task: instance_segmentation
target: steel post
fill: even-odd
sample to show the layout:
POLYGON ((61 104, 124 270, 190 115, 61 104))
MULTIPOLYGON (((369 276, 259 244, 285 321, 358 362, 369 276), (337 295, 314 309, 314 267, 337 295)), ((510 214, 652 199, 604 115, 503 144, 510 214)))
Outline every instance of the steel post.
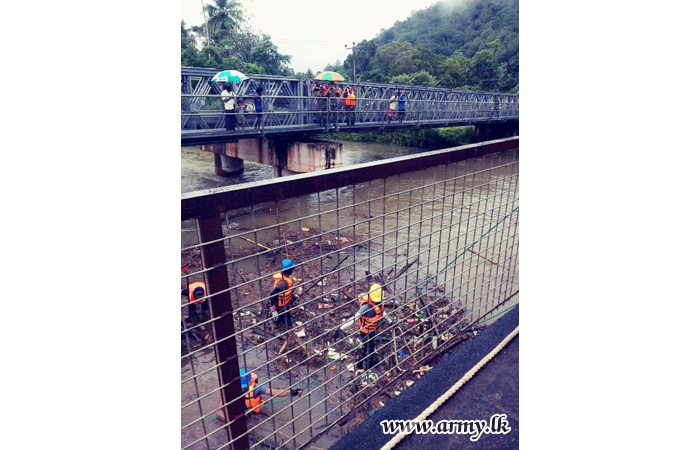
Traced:
MULTIPOLYGON (((221 386, 225 386, 222 391, 226 414, 229 423, 226 427, 230 440, 247 434, 245 413, 246 409, 241 389, 237 348, 231 302, 224 244, 221 218, 219 214, 197 218, 197 226, 200 240, 203 244, 202 249, 202 258, 204 267, 211 270, 206 273, 207 289, 209 294, 214 293, 210 300, 211 316, 220 318, 213 322, 214 336, 215 340, 219 342, 216 346, 217 363, 221 365, 218 369, 221 386)), ((249 449, 248 437, 234 441, 234 450, 245 450, 249 449)))

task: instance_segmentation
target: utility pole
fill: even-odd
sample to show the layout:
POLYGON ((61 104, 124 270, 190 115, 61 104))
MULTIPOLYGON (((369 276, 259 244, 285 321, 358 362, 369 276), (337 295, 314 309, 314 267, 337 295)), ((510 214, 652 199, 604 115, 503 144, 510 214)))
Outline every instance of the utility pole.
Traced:
POLYGON ((356 82, 356 67, 355 48, 355 42, 352 42, 352 47, 347 47, 349 46, 345 45, 346 50, 351 49, 353 53, 353 83, 356 82))

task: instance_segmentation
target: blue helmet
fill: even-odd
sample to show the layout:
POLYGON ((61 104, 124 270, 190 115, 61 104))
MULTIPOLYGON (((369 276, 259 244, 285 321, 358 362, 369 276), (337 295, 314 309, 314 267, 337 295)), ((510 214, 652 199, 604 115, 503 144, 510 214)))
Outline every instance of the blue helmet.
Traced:
POLYGON ((294 267, 294 263, 289 259, 284 259, 282 262, 282 270, 285 270, 290 269, 294 267))
POLYGON ((240 374, 240 378, 241 386, 243 389, 247 389, 251 381, 251 376, 249 372, 248 374, 245 368, 240 368, 239 370, 240 374))

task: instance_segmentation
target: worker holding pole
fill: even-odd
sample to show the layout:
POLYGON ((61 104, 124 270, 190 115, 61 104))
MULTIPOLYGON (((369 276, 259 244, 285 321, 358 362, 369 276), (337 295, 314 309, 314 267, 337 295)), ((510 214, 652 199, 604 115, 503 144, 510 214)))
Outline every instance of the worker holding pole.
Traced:
POLYGON ((369 370, 379 363, 375 350, 375 338, 378 328, 382 321, 384 309, 383 301, 384 295, 382 288, 377 282, 371 285, 369 293, 363 294, 360 299, 359 304, 359 308, 354 317, 343 324, 337 329, 334 337, 337 338, 357 321, 360 333, 360 340, 362 345, 358 365, 359 369, 369 370))
POLYGON ((292 320, 290 311, 291 305, 302 292, 302 288, 298 287, 295 296, 293 290, 294 281, 292 275, 294 268, 294 263, 289 258, 282 261, 282 271, 273 275, 273 287, 270 296, 270 311, 278 326, 283 324, 288 327, 292 325, 292 320))

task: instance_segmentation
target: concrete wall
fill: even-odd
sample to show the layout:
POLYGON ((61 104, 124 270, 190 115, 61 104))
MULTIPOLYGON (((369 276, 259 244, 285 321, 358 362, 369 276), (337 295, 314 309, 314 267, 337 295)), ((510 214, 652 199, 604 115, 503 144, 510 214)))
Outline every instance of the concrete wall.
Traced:
POLYGON ((287 146, 287 159, 285 168, 290 171, 304 173, 317 171, 342 166, 342 143, 334 141, 320 140, 308 140, 301 142, 290 142, 287 146))

